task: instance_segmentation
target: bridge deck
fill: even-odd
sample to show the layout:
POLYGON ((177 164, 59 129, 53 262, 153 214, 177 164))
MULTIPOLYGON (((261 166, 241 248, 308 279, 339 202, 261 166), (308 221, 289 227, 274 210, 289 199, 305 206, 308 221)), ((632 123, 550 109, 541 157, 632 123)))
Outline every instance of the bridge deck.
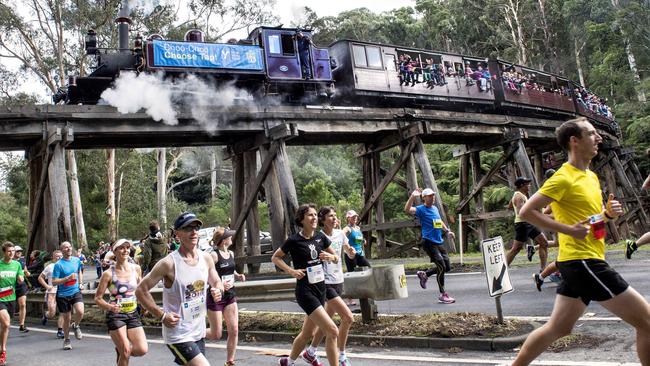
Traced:
POLYGON ((171 125, 155 121, 146 112, 121 114, 112 106, 56 105, 31 106, 0 108, 0 150, 27 149, 43 137, 44 121, 50 128, 67 126, 72 129, 74 138, 69 148, 77 149, 113 147, 118 148, 138 148, 170 146, 228 145, 256 136, 263 138, 268 128, 283 123, 293 124, 299 135, 287 142, 292 145, 374 143, 387 136, 395 135, 400 126, 416 121, 427 121, 430 133, 422 137, 425 143, 466 144, 492 137, 501 136, 507 128, 521 128, 527 136, 527 146, 553 144, 553 130, 562 122, 557 120, 479 113, 403 108, 375 108, 355 107, 330 109, 322 106, 282 106, 264 107, 236 106, 225 109, 201 109, 201 122, 193 117, 192 109, 184 109, 177 113, 179 124, 171 125))

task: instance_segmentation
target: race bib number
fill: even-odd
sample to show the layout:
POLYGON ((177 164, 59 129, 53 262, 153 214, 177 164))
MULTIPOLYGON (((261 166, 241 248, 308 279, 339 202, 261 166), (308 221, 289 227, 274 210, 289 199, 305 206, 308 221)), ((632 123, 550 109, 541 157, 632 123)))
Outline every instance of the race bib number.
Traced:
POLYGON ((137 302, 135 296, 131 296, 129 297, 117 299, 117 303, 120 307, 120 312, 123 313, 129 313, 135 311, 137 307, 137 302))
POLYGON ((438 219, 434 219, 433 222, 433 227, 436 229, 441 229, 443 228, 443 224, 442 220, 438 219))
POLYGON ((234 274, 230 275, 225 275, 221 277, 222 281, 225 283, 227 283, 233 285, 235 281, 235 279, 234 274))
POLYGON ((72 279, 66 282, 64 282, 64 285, 67 286, 72 286, 76 284, 77 282, 77 280, 76 279, 72 279))
POLYGON ((6 287, 0 288, 0 298, 4 298, 8 296, 11 296, 14 292, 14 288, 13 286, 10 286, 6 287))
POLYGON ((316 265, 307 268, 308 283, 313 284, 318 283, 324 281, 324 271, 322 265, 316 265))
POLYGON ((206 310, 205 299, 202 295, 196 298, 182 303, 182 313, 183 319, 188 320, 193 320, 205 317, 206 310))

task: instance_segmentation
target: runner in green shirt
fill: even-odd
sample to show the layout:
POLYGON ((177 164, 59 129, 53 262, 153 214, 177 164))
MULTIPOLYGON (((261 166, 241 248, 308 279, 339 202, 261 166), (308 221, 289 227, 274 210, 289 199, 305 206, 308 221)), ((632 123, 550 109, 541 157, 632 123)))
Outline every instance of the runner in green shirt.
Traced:
POLYGON ((3 258, 0 262, 0 342, 0 366, 6 365, 6 347, 10 323, 10 311, 13 312, 14 308, 14 303, 16 299, 16 283, 23 283, 23 273, 21 265, 16 261, 12 259, 14 255, 14 244, 8 241, 2 244, 3 258))

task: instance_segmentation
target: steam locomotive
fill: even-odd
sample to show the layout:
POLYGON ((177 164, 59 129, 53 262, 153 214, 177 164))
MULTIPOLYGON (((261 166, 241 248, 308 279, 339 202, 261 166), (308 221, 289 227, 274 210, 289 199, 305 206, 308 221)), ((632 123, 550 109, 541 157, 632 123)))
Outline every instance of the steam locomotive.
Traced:
POLYGON ((94 71, 85 77, 69 77, 67 88, 54 95, 54 101, 72 104, 96 104, 101 98, 102 92, 109 88, 122 71, 147 72, 162 72, 167 78, 191 74, 200 75, 216 83, 229 82, 261 98, 278 94, 285 101, 310 101, 316 98, 325 98, 332 104, 362 104, 366 105, 419 107, 536 116, 547 118, 565 119, 576 114, 585 116, 601 128, 618 135, 618 128, 613 119, 589 108, 574 95, 576 85, 566 78, 497 59, 489 59, 456 54, 352 40, 338 40, 326 48, 318 48, 311 41, 311 31, 294 28, 270 27, 263 26, 254 29, 246 39, 225 43, 204 43, 202 31, 192 29, 186 33, 184 41, 169 41, 158 35, 152 35, 145 40, 139 35, 134 39, 133 48, 129 47, 129 27, 128 8, 123 7, 118 16, 119 49, 99 49, 94 31, 88 31, 85 42, 86 54, 96 59, 94 71), (534 78, 534 88, 520 87, 509 87, 508 75, 526 75, 534 78), (307 53, 303 42, 301 51, 298 36, 309 39, 307 53))

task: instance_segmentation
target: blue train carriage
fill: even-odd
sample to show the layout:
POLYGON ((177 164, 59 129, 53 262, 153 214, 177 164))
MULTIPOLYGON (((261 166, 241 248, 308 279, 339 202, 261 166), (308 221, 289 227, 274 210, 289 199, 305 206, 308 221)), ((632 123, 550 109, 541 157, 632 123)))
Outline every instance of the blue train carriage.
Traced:
POLYGON ((573 92, 570 81, 563 77, 501 60, 490 60, 490 70, 493 76, 493 85, 498 106, 512 113, 518 113, 563 119, 574 115, 576 111, 573 99, 573 92))
POLYGON ((265 95, 283 95, 285 100, 303 100, 307 96, 332 97, 335 88, 329 51, 327 48, 319 48, 312 42, 312 31, 305 29, 262 26, 254 29, 247 37, 251 44, 261 47, 266 68, 266 74, 265 95))
POLYGON ((486 59, 441 52, 352 40, 340 40, 329 45, 330 53, 338 67, 334 69, 334 78, 337 83, 337 97, 341 102, 354 103, 362 99, 367 103, 427 106, 442 106, 449 108, 465 109, 469 106, 475 106, 479 109, 494 109, 494 93, 486 59))

